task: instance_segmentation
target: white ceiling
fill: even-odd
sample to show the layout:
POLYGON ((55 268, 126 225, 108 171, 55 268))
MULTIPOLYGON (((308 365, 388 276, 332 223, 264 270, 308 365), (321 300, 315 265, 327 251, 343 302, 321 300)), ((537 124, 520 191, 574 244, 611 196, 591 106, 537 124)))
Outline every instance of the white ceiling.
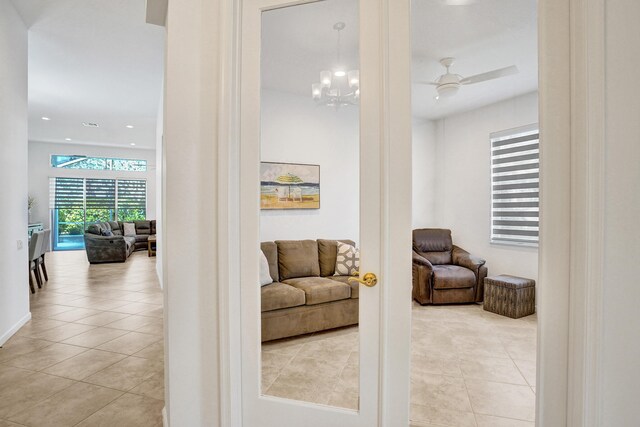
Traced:
MULTIPOLYGON (((537 55, 536 0, 480 0, 464 6, 451 6, 444 0, 412 0, 413 75, 413 115, 417 118, 436 119, 537 90, 537 55), (518 65, 519 74, 492 81, 462 87, 454 99, 435 101, 435 87, 414 83, 423 80, 434 80, 445 71, 438 60, 450 56, 458 58, 451 71, 464 77, 512 65, 518 65)), ((348 68, 356 68, 358 63, 358 0, 327 0, 321 2, 268 11, 263 14, 262 81, 265 88, 286 91, 310 97, 311 83, 319 81, 319 72, 336 64, 336 32, 332 28, 336 22, 343 21, 348 25, 342 33, 342 63, 348 68)))
POLYGON ((156 148, 156 125, 162 87, 164 38, 164 28, 145 23, 145 0, 14 0, 15 5, 29 28, 29 140, 79 144, 94 144, 132 148, 131 143, 136 144, 135 148, 156 148), (82 122, 99 123, 99 128, 83 127, 82 122), (50 121, 41 120, 42 116, 49 117, 50 121), (134 125, 132 130, 125 125, 134 125))

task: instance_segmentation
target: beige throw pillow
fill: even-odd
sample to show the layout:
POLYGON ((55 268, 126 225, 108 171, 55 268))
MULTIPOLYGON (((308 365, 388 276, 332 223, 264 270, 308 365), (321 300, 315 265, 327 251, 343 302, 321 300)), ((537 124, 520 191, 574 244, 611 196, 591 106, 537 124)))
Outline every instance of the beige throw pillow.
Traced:
POLYGON ((128 236, 135 237, 136 235, 135 224, 133 223, 123 223, 124 231, 124 236, 128 236))
POLYGON ((359 250, 352 245, 340 242, 337 242, 337 251, 335 275, 340 276, 350 276, 358 274, 359 266, 359 250))

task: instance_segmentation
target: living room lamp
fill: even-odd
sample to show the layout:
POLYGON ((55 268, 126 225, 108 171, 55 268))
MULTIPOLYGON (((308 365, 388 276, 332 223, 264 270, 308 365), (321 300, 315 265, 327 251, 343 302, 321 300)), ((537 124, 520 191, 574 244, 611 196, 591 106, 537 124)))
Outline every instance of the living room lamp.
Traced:
POLYGON ((360 93, 359 86, 359 70, 353 70, 345 71, 342 65, 341 58, 341 37, 340 33, 347 25, 343 22, 337 22, 332 28, 338 32, 337 45, 337 56, 336 67, 330 70, 322 70, 320 73, 320 83, 312 83, 312 97, 316 104, 338 108, 342 106, 351 105, 357 105, 360 93))

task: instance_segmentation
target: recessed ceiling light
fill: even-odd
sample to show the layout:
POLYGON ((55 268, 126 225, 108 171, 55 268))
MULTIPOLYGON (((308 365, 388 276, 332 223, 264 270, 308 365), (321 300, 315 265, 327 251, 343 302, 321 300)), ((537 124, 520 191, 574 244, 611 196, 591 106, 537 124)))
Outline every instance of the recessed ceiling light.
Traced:
POLYGON ((96 123, 88 122, 83 122, 82 125, 86 127, 92 127, 96 128, 100 126, 96 123))
POLYGON ((135 128, 134 127, 133 125, 127 125, 124 127, 131 129, 135 128))
POLYGON ((72 139, 70 138, 65 138, 65 141, 72 141, 72 139))
POLYGON ((135 146, 137 144, 133 143, 130 143, 131 146, 135 146))
POLYGON ((41 117, 42 120, 47 121, 52 120, 48 117, 45 116, 41 117))

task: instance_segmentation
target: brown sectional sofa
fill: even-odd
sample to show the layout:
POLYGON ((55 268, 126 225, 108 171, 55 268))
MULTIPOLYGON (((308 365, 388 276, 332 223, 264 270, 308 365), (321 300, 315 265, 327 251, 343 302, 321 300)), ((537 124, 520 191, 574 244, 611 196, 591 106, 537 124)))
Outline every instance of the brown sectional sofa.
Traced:
MULTIPOLYGON (((351 325, 358 324, 358 283, 348 283, 348 276, 334 276, 337 251, 337 240, 306 240, 263 242, 261 248, 269 264, 270 275, 274 282, 261 288, 262 333, 262 342, 351 325)), ((354 245, 354 241, 346 240, 339 241, 354 245)))

